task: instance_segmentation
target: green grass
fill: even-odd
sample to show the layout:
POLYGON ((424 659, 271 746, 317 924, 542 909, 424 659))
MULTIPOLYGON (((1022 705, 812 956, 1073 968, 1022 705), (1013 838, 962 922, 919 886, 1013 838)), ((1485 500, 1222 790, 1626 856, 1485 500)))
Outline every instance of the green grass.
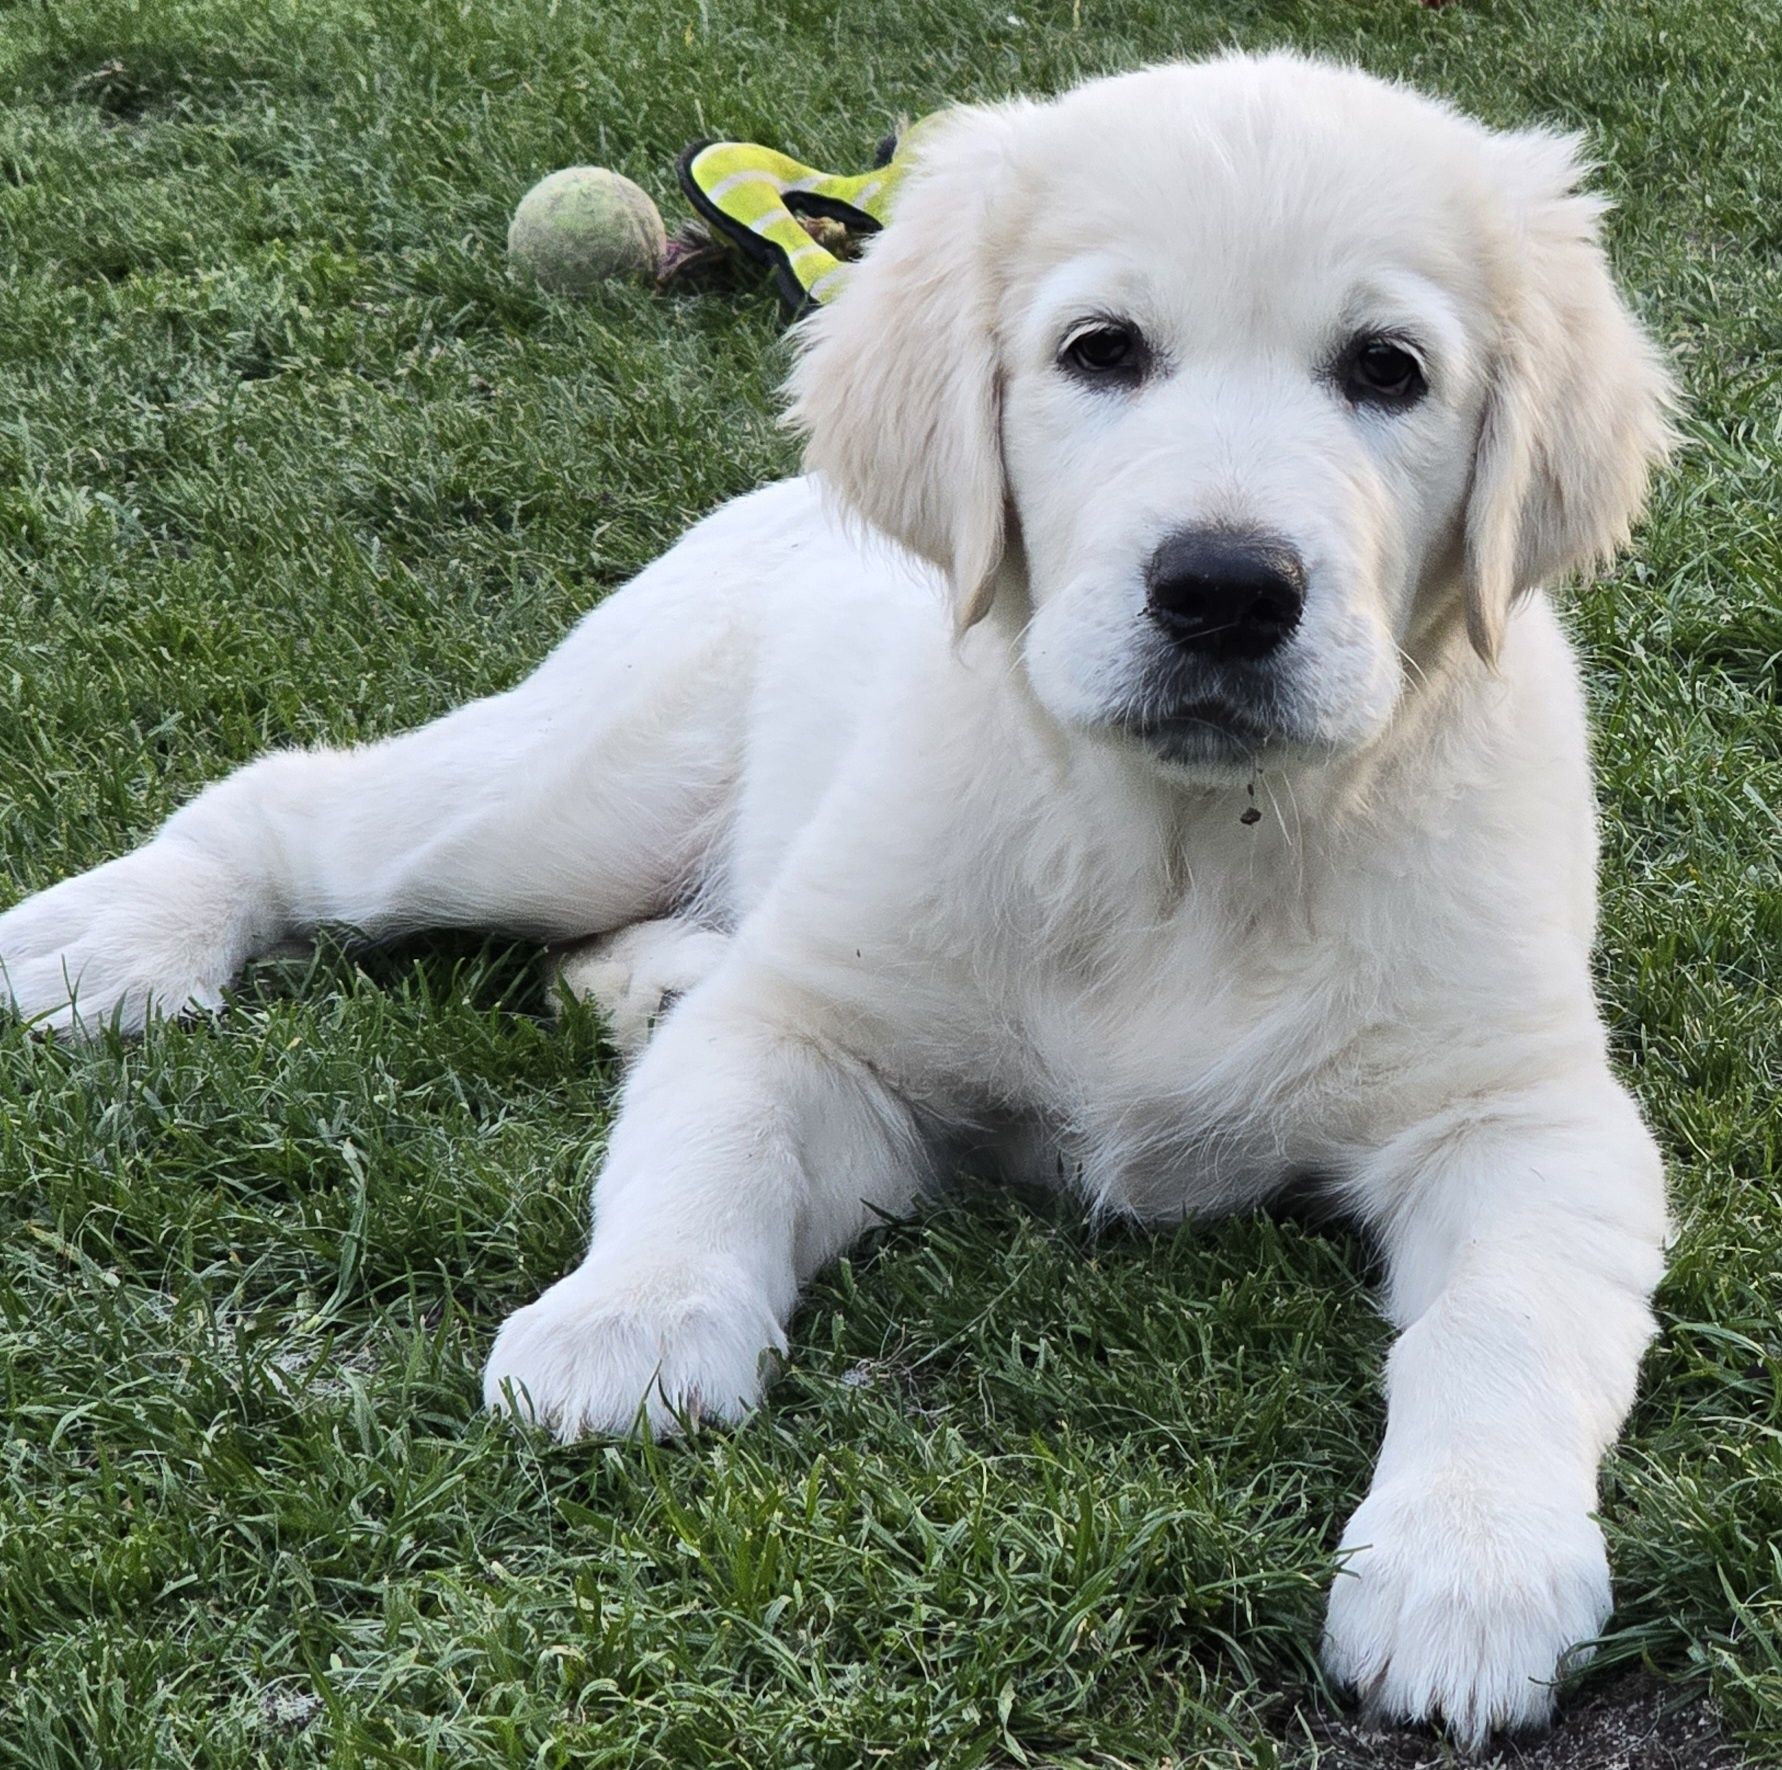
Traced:
MULTIPOLYGON (((851 168, 897 115, 1229 43, 1323 48, 1447 93, 1496 121, 1549 117, 1589 129, 1616 201, 1614 256, 1689 389, 1688 444, 1629 563, 1575 605, 1596 704, 1606 825, 1603 987, 1620 1057, 1671 1157, 1681 1232, 1640 1403, 1603 1494, 1621 1601, 1602 1658, 1704 1682, 1755 1752, 1782 1755, 1782 1203, 1777 1194, 1782 818, 1782 25, 1773 0, 1467 1, 1433 12, 1401 0, 996 0, 687 0, 657 8, 534 0, 0 0, 0 902, 120 851, 199 785, 269 744, 386 733, 521 675, 578 612, 723 498, 793 466, 772 406, 786 351, 768 291, 552 304, 508 283, 500 246, 511 203, 545 169, 584 159, 620 166, 677 213, 668 166, 688 139, 737 133, 851 168)), ((0 1766, 1098 1765, 1311 1763, 1317 1625, 1337 1527, 1366 1482, 1383 1337, 1352 1245, 1258 1219, 1154 1238, 1089 1235, 1071 1211, 981 1195, 894 1229, 819 1285, 796 1322, 791 1370, 753 1424, 678 1448, 542 1447, 478 1416, 475 1371, 494 1325, 572 1259, 615 1073, 586 1014, 549 1026, 534 954, 440 945, 260 968, 223 1023, 75 1050, 0 1030, 0 1766)))

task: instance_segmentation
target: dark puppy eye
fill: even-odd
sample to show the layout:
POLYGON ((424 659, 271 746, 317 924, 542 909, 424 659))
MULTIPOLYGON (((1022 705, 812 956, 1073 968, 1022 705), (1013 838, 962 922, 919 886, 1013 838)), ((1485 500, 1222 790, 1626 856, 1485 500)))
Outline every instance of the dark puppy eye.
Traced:
POLYGON ((1131 384, 1143 374, 1147 359, 1147 352, 1143 338, 1136 328, 1125 322, 1106 320, 1081 325, 1068 335, 1059 353, 1059 361, 1068 371, 1084 380, 1131 384))
POLYGON ((1357 339, 1344 355, 1341 374, 1345 394, 1352 402, 1399 409, 1415 403, 1428 391, 1421 363, 1410 350, 1389 337, 1368 336, 1357 339))

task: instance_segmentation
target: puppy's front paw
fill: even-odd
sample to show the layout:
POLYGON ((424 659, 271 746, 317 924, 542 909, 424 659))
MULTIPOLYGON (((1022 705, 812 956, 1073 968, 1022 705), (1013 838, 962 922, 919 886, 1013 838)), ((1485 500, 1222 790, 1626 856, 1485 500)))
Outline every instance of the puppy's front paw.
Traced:
POLYGON ((785 1335, 767 1297, 739 1268, 710 1258, 649 1259, 597 1254, 502 1325, 483 1376, 486 1406, 543 1425, 563 1441, 591 1433, 620 1435, 632 1432, 641 1406, 655 1436, 678 1432, 682 1415, 740 1421, 762 1394, 764 1357, 785 1352, 785 1335))
POLYGON ((1600 1531, 1583 1508, 1519 1494, 1507 1483, 1490 1483, 1449 1470, 1378 1485, 1352 1517, 1341 1546, 1346 1559, 1331 1592, 1324 1646, 1325 1663, 1336 1679, 1357 1689, 1369 1709, 1386 1719, 1411 1722, 1441 1720, 1462 1743, 1474 1747, 1495 1729, 1540 1725, 1551 1717, 1554 1680, 1583 1660, 1611 1610, 1609 1571, 1600 1531))
POLYGON ((224 988, 245 958, 246 932, 253 907, 239 881, 227 878, 213 861, 183 843, 161 841, 42 892, 0 915, 0 1007, 9 1006, 37 1026, 86 1033, 114 1021, 125 1031, 138 1031, 151 1016, 220 1005, 224 988))

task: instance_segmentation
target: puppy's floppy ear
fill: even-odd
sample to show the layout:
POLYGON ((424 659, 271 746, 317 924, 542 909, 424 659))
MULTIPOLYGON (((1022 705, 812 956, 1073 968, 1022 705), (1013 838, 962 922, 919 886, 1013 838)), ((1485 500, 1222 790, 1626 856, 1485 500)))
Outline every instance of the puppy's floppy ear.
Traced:
POLYGON ((1584 171, 1578 138, 1527 131, 1493 138, 1511 218, 1510 262, 1500 267, 1503 312, 1467 508, 1464 541, 1468 631, 1474 648, 1488 663, 1495 658, 1509 610, 1517 597, 1553 577, 1608 558, 1624 543, 1644 501, 1650 474, 1670 446, 1671 381, 1653 345, 1626 308, 1611 279, 1599 237, 1605 202, 1575 189, 1584 171))
POLYGON ((955 110, 927 130, 884 231, 872 238, 836 298, 802 325, 788 421, 808 436, 805 459, 861 517, 949 574, 961 629, 987 613, 1004 549, 1007 495, 1000 437, 1000 376, 995 324, 998 295, 991 235, 1008 142, 1019 107, 955 110))

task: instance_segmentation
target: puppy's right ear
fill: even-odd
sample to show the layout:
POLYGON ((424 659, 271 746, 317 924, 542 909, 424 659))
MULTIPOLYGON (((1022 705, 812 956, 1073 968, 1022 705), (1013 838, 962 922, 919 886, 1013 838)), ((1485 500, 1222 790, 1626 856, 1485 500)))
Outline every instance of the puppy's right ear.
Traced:
POLYGON ((953 584, 956 619, 962 630, 987 613, 1004 549, 1007 496, 1000 435, 1000 375, 995 323, 998 294, 990 236, 1018 107, 955 110, 927 129, 884 231, 871 238, 836 298, 800 326, 788 421, 807 435, 805 461, 866 521, 946 572, 953 584))

